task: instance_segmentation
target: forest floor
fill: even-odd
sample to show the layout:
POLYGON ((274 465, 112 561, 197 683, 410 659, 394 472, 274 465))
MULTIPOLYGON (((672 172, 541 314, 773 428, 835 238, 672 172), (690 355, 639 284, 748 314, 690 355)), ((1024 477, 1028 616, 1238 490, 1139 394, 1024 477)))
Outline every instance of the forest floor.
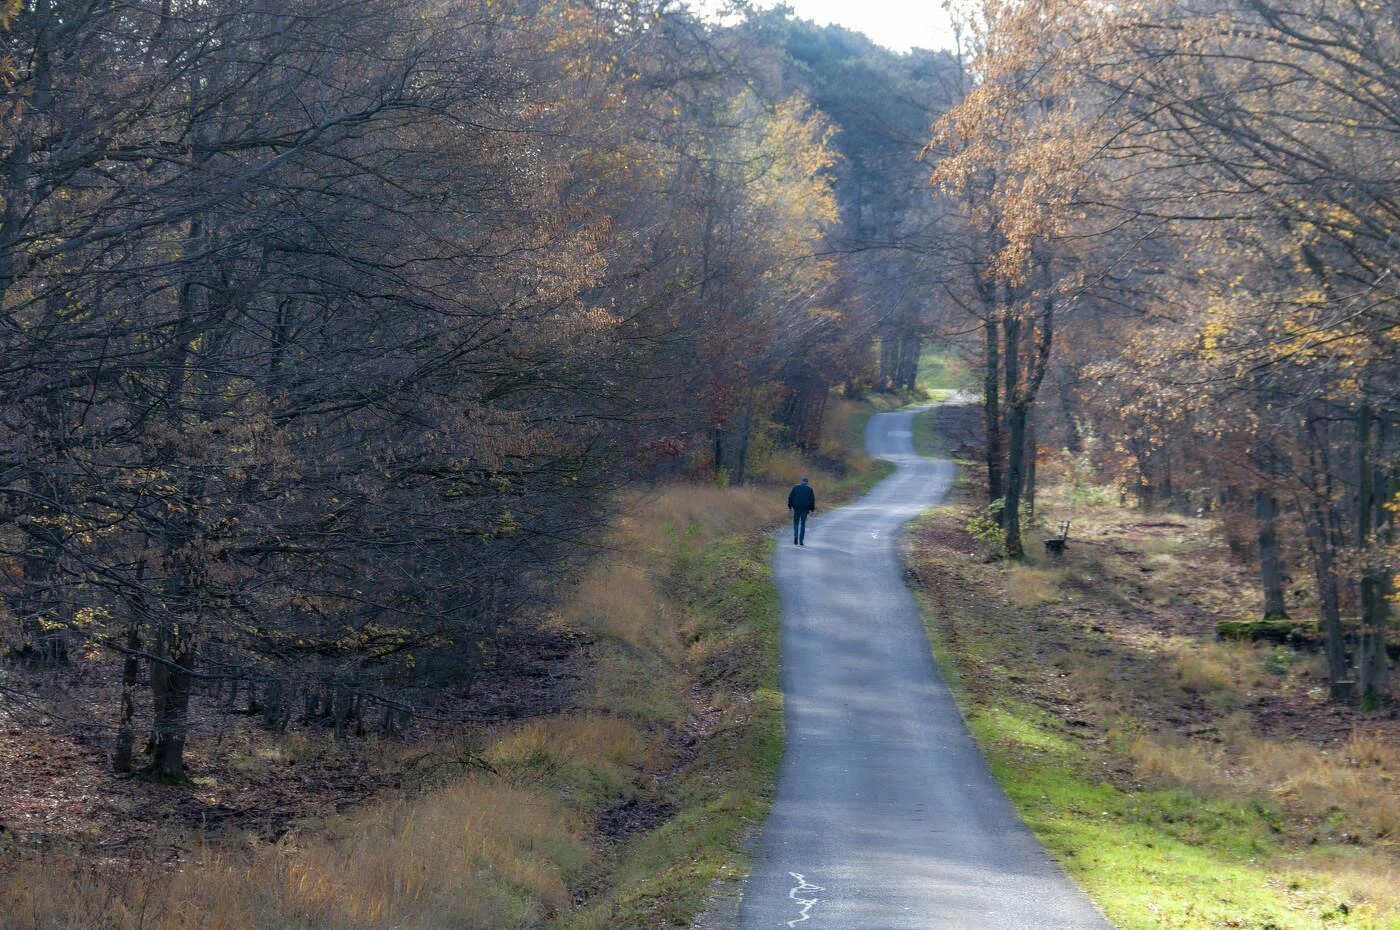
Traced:
POLYGON ((559 587, 560 596, 494 638, 481 676, 468 691, 444 694, 399 738, 335 738, 329 726, 308 718, 284 734, 270 734, 229 695, 200 695, 189 756, 190 784, 170 785, 111 773, 104 727, 116 705, 106 656, 80 657, 92 666, 62 693, 42 674, 7 671, 6 688, 31 697, 34 710, 0 718, 0 928, 296 928, 451 927, 505 930, 512 927, 617 928, 686 924, 716 884, 746 869, 745 834, 761 820, 781 748, 781 700, 777 679, 777 602, 769 575, 770 527, 783 517, 787 486, 809 471, 829 507, 859 495, 891 470, 845 447, 840 437, 862 433, 873 404, 839 402, 829 416, 831 442, 811 458, 773 452, 756 483, 733 489, 692 482, 626 492, 599 558, 559 587), (63 719, 38 715, 57 706, 63 719))
POLYGON ((364 736, 336 739, 329 723, 315 714, 297 716, 285 734, 268 733, 256 711, 248 713, 248 695, 199 692, 192 698, 192 736, 187 755, 188 784, 167 784, 137 774, 117 775, 110 766, 110 733, 115 730, 120 659, 102 651, 76 658, 60 673, 7 669, 5 687, 28 700, 0 717, 0 824, 19 848, 70 848, 88 855, 180 858, 197 835, 236 834, 255 841, 274 842, 305 817, 353 808, 381 792, 411 784, 444 745, 467 732, 484 732, 507 721, 558 712, 570 705, 586 659, 587 638, 522 622, 490 640, 481 674, 471 688, 440 693, 406 731, 390 740, 364 736))
MULTIPOLYGON (((1310 930, 1321 927, 1400 929, 1400 707, 1367 714, 1328 703, 1321 656, 1281 646, 1223 642, 1215 636, 1217 622, 1258 616, 1254 580, 1212 520, 1124 509, 1110 489, 1077 484, 1073 467, 1042 467, 1038 512, 1046 525, 1071 520, 1069 551, 1057 560, 1042 557, 1044 530, 1031 534, 1032 558, 1022 565, 988 561, 965 526, 986 493, 963 482, 948 505, 916 521, 909 538, 908 573, 923 603, 934 649, 996 774, 1032 829, 1123 930, 1152 928, 1310 930)), ((925 417, 915 433, 925 452, 936 450, 935 424, 925 417)))

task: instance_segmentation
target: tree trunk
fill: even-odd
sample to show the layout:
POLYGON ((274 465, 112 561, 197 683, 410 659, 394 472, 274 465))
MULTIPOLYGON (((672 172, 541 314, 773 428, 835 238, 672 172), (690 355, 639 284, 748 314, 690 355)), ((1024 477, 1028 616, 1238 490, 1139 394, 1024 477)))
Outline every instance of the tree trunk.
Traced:
POLYGON ((1284 572, 1277 532, 1278 501, 1274 494, 1266 489, 1258 489, 1255 493, 1255 513, 1257 520, 1257 541, 1261 582, 1264 599, 1263 618, 1267 620, 1288 618, 1284 588, 1284 572))
POLYGON ((19 132, 14 145, 4 163, 4 188, 10 192, 0 213, 0 307, 13 284, 16 274, 16 261, 23 225, 29 217, 28 204, 23 200, 30 189, 32 160, 34 156, 32 139, 39 129, 33 123, 52 117, 53 81, 54 24, 58 9, 47 4, 24 4, 20 13, 34 18, 35 37, 28 99, 17 103, 14 116, 19 120, 19 132))
POLYGON ((1079 417, 1076 415, 1073 388, 1068 375, 1062 375, 1058 380, 1058 394, 1061 410, 1061 418, 1065 431, 1065 450, 1071 454, 1076 455, 1083 451, 1083 438, 1081 432, 1079 417))
POLYGON ((163 622, 154 651, 157 658, 151 662, 151 687, 153 702, 153 730, 149 771, 158 777, 179 780, 184 779, 183 752, 188 733, 188 714, 195 649, 186 624, 174 619, 163 622))
POLYGON ((291 689, 282 679, 274 679, 266 686, 262 711, 263 727, 273 732, 285 732, 291 716, 291 703, 294 697, 291 689))
POLYGON ((138 618, 133 611, 128 617, 125 647, 126 651, 123 661, 119 716, 112 765, 116 773, 128 773, 132 771, 133 760, 135 697, 138 686, 140 640, 138 618))
POLYGON ((736 466, 733 478, 733 484, 743 484, 746 479, 746 472, 748 455, 751 436, 754 410, 754 393, 750 391, 747 398, 741 425, 736 466))
POLYGON ((1026 503, 1026 510, 1029 521, 1034 522, 1036 509, 1037 454, 1036 437, 1036 417, 1033 410, 1028 410, 1025 432, 1025 462, 1024 466, 1025 482, 1021 497, 1026 503))
MULTIPOLYGON (((1386 651, 1386 638, 1389 616, 1387 573, 1375 564, 1375 558, 1366 557, 1363 565, 1360 583, 1361 627, 1357 642, 1357 689, 1363 709, 1373 709, 1385 700, 1388 673, 1388 657, 1386 651)), ((1388 437, 1387 423, 1382 419, 1378 424, 1369 405, 1362 405, 1357 417, 1358 451, 1358 523, 1357 544, 1365 556, 1370 554, 1369 549, 1381 541, 1389 527, 1388 497, 1385 476, 1376 462, 1375 445, 1384 446, 1388 437)))
POLYGON ((1345 543, 1336 502, 1330 451, 1330 436, 1319 433, 1319 426, 1325 427, 1325 420, 1310 418, 1304 438, 1308 449, 1308 486, 1310 498, 1305 509, 1306 532, 1312 552, 1319 609, 1319 624, 1323 637, 1328 669, 1329 694, 1333 701, 1347 701, 1353 698, 1345 635, 1341 619, 1341 587, 1336 565, 1336 554, 1345 543))
POLYGON ((1020 375, 1021 357, 1020 348, 1022 329, 1020 314, 1008 306, 1002 317, 1003 350, 1003 397, 1005 405, 1005 427, 1007 435, 1007 445, 1005 461, 1006 475, 1002 496, 1003 506, 1001 513, 1002 526, 1007 535, 1007 554, 1018 559, 1023 553, 1020 549, 1019 514, 1014 512, 1019 503, 1023 471, 1025 409, 1019 410, 1020 424, 1013 424, 1013 418, 1017 417, 1020 404, 1020 375), (1013 479, 1015 483, 1016 507, 1011 500, 1013 479), (1013 528, 1016 536, 1015 551, 1010 538, 1013 528))
POLYGON ((1026 432, 1028 413, 1028 403, 1016 403, 1009 408, 1007 417, 1008 433, 1008 466, 1002 514, 1002 524, 1005 536, 1006 553, 1009 558, 1020 559, 1024 557, 1020 511, 1024 481, 1024 466, 1026 455, 1026 432))
POLYGON ((999 388, 1000 382, 1000 361, 998 324, 995 319, 989 319, 984 326, 985 343, 983 387, 984 391, 985 459, 987 467, 988 499, 990 504, 1000 500, 1004 493, 1002 480, 1001 459, 1001 417, 999 388))
POLYGON ((911 391, 917 387, 918 366, 922 347, 922 340, 919 334, 911 329, 903 334, 900 344, 900 361, 897 375, 899 386, 911 391))
POLYGON ((1319 604, 1319 619, 1328 666, 1329 688, 1334 699, 1344 697, 1339 693, 1340 683, 1348 680, 1348 673, 1345 638, 1340 612, 1340 587, 1335 567, 1335 550, 1322 506, 1314 499, 1309 508, 1308 532, 1312 542, 1316 582, 1319 604))
POLYGON ((880 367, 879 374, 879 389, 883 391, 895 387, 899 355, 899 338, 895 327, 888 327, 881 337, 880 367))

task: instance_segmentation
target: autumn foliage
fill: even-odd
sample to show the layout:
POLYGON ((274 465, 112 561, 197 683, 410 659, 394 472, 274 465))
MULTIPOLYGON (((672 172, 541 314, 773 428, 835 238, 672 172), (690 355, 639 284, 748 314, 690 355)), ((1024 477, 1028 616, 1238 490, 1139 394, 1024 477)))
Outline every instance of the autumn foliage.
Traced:
POLYGON ((1036 444, 1016 441, 1015 405, 1035 397, 1043 377, 1053 397, 1036 408, 1060 441, 1145 507, 1169 506, 1222 514, 1237 546, 1257 560, 1266 618, 1317 618, 1324 633, 1333 695, 1371 707, 1386 700, 1396 559, 1394 518, 1400 475, 1397 386, 1400 335, 1395 155, 1400 123, 1400 32, 1387 5, 1281 0, 1234 0, 1188 5, 1150 1, 1112 6, 1068 0, 973 3, 962 10, 969 93, 938 125, 927 151, 939 190, 963 203, 977 261, 958 281, 987 333, 985 359, 1006 369, 999 411, 994 374, 988 375, 988 454, 995 497, 1013 498, 1010 478, 1036 444), (1012 365, 1027 325, 1050 347, 1051 302, 1062 325, 1052 367, 1012 365))
MULTIPOLYGON (((761 443, 817 441, 803 412, 859 363, 860 325, 832 290, 837 262, 819 255, 837 216, 831 125, 798 94, 761 79, 762 52, 665 4, 431 2, 152 2, 5 4, 0 22, 0 451, 0 586, 5 660, 32 669, 94 668, 110 677, 110 718, 65 722, 109 746, 114 766, 179 780, 200 701, 256 717, 271 731, 318 720, 340 737, 400 731, 438 693, 469 689, 495 631, 591 553, 589 540, 615 489, 630 480, 689 472, 745 477, 761 443)), ((23 683, 0 676, 0 702, 56 723, 23 683)))

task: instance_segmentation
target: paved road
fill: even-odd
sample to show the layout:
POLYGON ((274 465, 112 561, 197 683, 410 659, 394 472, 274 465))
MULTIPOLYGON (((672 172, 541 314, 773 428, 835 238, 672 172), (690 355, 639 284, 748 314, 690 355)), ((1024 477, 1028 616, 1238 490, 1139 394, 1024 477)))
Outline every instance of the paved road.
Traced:
POLYGON ((774 565, 782 600, 782 679, 786 703, 787 746, 774 804, 740 908, 740 930, 931 930, 1111 930, 1085 895, 1055 867, 1009 805, 968 734, 933 661, 915 604, 903 581, 895 542, 904 523, 945 496, 953 477, 952 463, 922 459, 912 451, 912 412, 872 417, 866 438, 871 454, 894 461, 898 471, 855 504, 811 519, 804 549, 781 538, 774 565))

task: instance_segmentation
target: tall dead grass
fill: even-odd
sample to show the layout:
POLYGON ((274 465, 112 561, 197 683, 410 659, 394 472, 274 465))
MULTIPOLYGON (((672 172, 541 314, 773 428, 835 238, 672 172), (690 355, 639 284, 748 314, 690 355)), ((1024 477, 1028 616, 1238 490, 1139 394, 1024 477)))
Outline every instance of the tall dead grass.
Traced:
POLYGON ((610 540, 612 547, 623 552, 643 551, 656 554, 669 552, 676 546, 697 550, 734 533, 750 530, 782 517, 785 510, 785 487, 781 492, 770 487, 752 486, 725 488, 702 484, 688 484, 652 491, 624 494, 622 515, 610 540))
POLYGON ((25 860, 0 881, 0 897, 8 904, 0 919, 6 930, 186 930, 246 930, 251 927, 356 930, 390 927, 418 930, 450 927, 475 930, 530 926, 569 904, 571 884, 588 864, 590 854, 575 813, 538 790, 474 777, 456 781, 417 797, 374 805, 303 844, 294 841, 242 850, 207 848, 170 873, 151 865, 117 878, 65 860, 25 860))
POLYGON ((596 639, 588 705, 653 723, 675 725, 691 711, 685 680, 688 673, 688 644, 693 635, 691 619, 665 588, 678 561, 739 532, 753 531, 785 513, 785 499, 776 488, 760 486, 722 488, 703 484, 687 484, 625 494, 621 502, 620 516, 604 540, 610 553, 596 561, 560 600, 556 610, 559 621, 569 628, 587 631, 596 639))
POLYGON ((1327 750, 1308 743, 1268 738, 1240 731, 1212 744, 1162 734, 1138 735, 1128 748, 1137 776, 1146 781, 1184 789, 1207 796, 1253 796, 1285 808, 1295 820, 1323 833, 1389 843, 1400 838, 1400 796, 1396 784, 1400 769, 1400 748, 1374 735, 1357 731, 1341 749, 1327 750))

